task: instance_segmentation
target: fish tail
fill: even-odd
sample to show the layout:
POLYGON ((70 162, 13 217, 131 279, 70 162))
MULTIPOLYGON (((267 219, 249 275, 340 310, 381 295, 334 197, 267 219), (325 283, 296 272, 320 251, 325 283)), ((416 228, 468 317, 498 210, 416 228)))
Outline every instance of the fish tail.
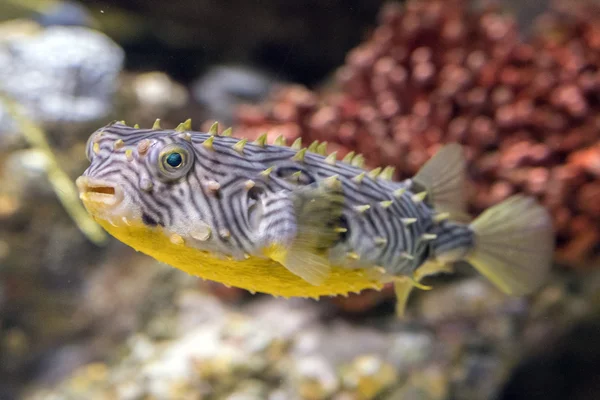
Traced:
POLYGON ((469 225, 474 233, 474 247, 464 259, 502 291, 511 295, 525 295, 537 289, 544 279, 551 266, 554 248, 554 236, 551 218, 546 209, 536 202, 533 198, 521 195, 515 195, 485 211, 469 225))

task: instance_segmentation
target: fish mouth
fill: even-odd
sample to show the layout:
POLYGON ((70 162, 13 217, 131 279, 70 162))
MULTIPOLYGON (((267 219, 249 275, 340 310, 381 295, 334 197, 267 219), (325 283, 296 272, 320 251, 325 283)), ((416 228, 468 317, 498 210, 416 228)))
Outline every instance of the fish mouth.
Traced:
POLYGON ((81 200, 87 203, 91 203, 104 206, 116 206, 122 201, 123 197, 122 192, 118 186, 106 181, 90 178, 86 176, 80 176, 76 181, 76 185, 79 191, 79 195, 81 200))

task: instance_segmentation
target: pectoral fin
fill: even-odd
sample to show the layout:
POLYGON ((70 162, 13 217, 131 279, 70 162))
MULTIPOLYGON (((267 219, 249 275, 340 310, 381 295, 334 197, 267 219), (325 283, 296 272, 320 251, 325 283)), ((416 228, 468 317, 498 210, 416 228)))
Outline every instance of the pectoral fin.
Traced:
POLYGON ((312 253, 309 248, 304 248, 295 243, 289 250, 279 246, 271 246, 263 251, 267 256, 281 264, 292 273, 309 283, 316 286, 320 285, 328 278, 330 271, 330 265, 325 257, 312 253))
MULTIPOLYGON (((331 268, 327 254, 328 250, 339 239, 339 232, 335 229, 342 215, 343 197, 341 186, 318 184, 299 188, 287 194, 289 200, 286 205, 285 201, 279 201, 281 207, 277 209, 266 207, 264 213, 266 223, 262 224, 262 229, 270 239, 265 245, 263 253, 270 258, 280 263, 291 272, 313 285, 320 285, 326 280, 330 273, 331 268), (277 232, 277 227, 286 225, 277 220, 284 218, 294 229, 288 228, 281 232, 277 232)), ((268 201, 264 204, 275 204, 268 201)))

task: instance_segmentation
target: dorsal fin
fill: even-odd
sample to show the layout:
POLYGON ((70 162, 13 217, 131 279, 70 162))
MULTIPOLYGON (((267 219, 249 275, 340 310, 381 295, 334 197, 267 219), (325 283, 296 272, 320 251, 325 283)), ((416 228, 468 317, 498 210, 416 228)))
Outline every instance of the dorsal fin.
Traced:
POLYGON ((449 144, 441 148, 430 160, 426 162, 413 178, 413 186, 417 186, 420 189, 415 191, 423 190, 427 192, 427 202, 439 212, 448 213, 453 220, 463 220, 468 218, 466 207, 465 185, 466 181, 466 161, 462 147, 458 144, 449 144))

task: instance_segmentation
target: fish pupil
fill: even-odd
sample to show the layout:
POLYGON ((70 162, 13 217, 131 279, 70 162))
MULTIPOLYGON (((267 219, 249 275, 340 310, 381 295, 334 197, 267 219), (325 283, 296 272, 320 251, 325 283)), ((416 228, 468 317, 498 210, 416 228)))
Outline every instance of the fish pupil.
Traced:
POLYGON ((166 160, 167 164, 175 168, 180 166, 182 162, 182 157, 180 153, 174 152, 170 154, 169 154, 166 160))

